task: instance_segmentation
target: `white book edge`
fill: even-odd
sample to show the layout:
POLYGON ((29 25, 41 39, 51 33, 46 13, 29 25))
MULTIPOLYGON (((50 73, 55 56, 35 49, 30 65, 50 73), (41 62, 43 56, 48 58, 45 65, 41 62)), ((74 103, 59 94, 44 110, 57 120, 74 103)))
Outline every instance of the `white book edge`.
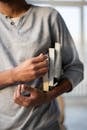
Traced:
POLYGON ((53 86, 54 85, 54 81, 55 69, 55 48, 49 48, 49 60, 50 58, 49 63, 49 86, 53 86))
POLYGON ((55 74, 55 78, 59 78, 61 73, 61 44, 56 42, 55 45, 55 49, 56 57, 56 61, 57 63, 55 63, 55 74), (57 67, 56 65, 57 64, 57 67))

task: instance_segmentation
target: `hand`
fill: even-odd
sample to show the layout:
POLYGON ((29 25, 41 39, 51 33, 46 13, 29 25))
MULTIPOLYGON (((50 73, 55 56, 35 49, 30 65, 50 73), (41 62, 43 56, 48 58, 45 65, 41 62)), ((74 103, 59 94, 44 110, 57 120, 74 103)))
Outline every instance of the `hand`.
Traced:
POLYGON ((14 75, 15 75, 13 80, 17 82, 22 82, 22 83, 30 81, 43 76, 46 72, 47 74, 48 68, 47 56, 42 54, 41 54, 38 56, 25 61, 18 66, 14 69, 14 75))
POLYGON ((49 102, 48 94, 41 91, 35 88, 27 87, 23 84, 22 85, 18 85, 18 86, 14 94, 14 102, 20 105, 25 107, 34 106, 38 106, 45 103, 49 102), (24 91, 29 91, 30 92, 30 96, 23 96, 20 94, 24 91))

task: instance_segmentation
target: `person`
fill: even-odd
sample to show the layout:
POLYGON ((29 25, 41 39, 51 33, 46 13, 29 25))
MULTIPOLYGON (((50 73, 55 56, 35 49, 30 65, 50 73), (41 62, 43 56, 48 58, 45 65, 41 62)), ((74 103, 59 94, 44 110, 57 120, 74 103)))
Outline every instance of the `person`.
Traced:
POLYGON ((71 36, 66 26, 64 21, 59 12, 54 9, 50 7, 44 7, 36 6, 31 4, 27 4, 25 0, 0 0, 0 62, 0 119, 0 129, 3 130, 60 130, 58 120, 59 115, 59 111, 57 103, 55 98, 61 94, 70 92, 83 78, 83 65, 79 58, 78 54, 71 36), (43 80, 43 76, 48 72, 49 68, 46 55, 48 51, 49 47, 53 46, 54 42, 59 42, 61 45, 62 68, 62 72, 59 80, 59 84, 53 89, 45 93, 42 89, 43 80), (31 94, 26 96, 21 94, 24 90, 31 94))

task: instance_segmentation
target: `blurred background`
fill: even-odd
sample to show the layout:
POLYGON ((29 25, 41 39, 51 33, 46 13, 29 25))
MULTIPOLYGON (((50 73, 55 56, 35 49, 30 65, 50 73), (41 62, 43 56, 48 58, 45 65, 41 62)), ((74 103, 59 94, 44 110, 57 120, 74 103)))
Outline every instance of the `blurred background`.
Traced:
POLYGON ((67 26, 75 42, 76 47, 78 51, 80 58, 84 64, 84 69, 85 71, 84 78, 83 82, 82 82, 71 92, 67 94, 62 95, 63 99, 64 99, 64 103, 62 107, 64 107, 64 114, 65 116, 64 123, 67 129, 68 130, 87 130, 87 95, 87 73, 87 52, 87 0, 52 0, 27 0, 28 2, 39 5, 44 6, 44 5, 51 6, 57 9, 60 13, 64 19, 67 26))

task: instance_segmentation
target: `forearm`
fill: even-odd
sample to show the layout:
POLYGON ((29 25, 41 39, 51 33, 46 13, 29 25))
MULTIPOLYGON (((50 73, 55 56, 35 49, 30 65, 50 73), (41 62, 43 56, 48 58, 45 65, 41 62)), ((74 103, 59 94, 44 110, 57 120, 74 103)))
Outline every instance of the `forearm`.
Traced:
POLYGON ((15 78, 15 74, 14 69, 9 69, 11 70, 5 70, 7 71, 0 72, 0 89, 5 88, 3 87, 8 87, 10 85, 16 84, 15 78))
POLYGON ((72 85, 71 85, 70 81, 69 81, 66 79, 64 80, 56 87, 52 90, 48 92, 48 100, 52 100, 58 96, 59 96, 64 93, 70 91, 72 89, 72 85))

